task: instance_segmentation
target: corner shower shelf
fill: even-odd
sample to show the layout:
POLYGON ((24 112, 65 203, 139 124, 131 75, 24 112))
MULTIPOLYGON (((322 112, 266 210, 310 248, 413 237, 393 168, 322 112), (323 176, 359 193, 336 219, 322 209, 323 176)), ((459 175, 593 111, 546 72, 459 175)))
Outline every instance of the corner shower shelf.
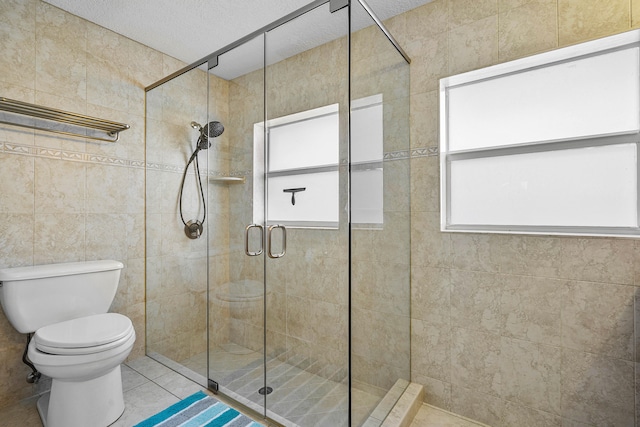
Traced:
POLYGON ((244 184, 246 181, 246 177, 231 177, 222 176, 218 177, 209 177, 209 181, 212 182, 226 183, 233 184, 244 184))
MULTIPOLYGON (((90 139, 107 142, 116 142, 119 138, 119 132, 129 129, 130 125, 91 117, 57 109, 46 107, 6 98, 0 96, 0 112, 2 111, 17 115, 28 116, 45 122, 41 125, 18 121, 8 121, 9 118, 4 115, 0 116, 0 123, 77 137, 90 139), (80 133, 79 128, 90 129, 100 134, 80 133), (61 129, 55 128, 55 123, 59 123, 70 126, 61 129), (99 135, 104 133, 106 136, 99 135)), ((9 117, 13 120, 17 117, 9 117)))

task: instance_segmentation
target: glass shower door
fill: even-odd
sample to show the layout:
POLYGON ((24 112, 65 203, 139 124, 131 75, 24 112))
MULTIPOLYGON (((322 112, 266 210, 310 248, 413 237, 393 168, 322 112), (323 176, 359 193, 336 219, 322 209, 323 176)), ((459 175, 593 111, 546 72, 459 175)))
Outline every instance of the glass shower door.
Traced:
POLYGON ((348 335, 349 289, 348 166, 348 14, 346 9, 331 13, 328 3, 311 9, 295 18, 284 20, 273 29, 218 56, 217 65, 211 69, 209 111, 226 98, 228 109, 224 137, 218 150, 211 151, 210 163, 227 177, 210 177, 209 195, 216 220, 209 224, 209 385, 262 414, 286 426, 347 426, 349 421, 349 339, 348 335), (324 41, 307 38, 308 29, 316 27, 329 36, 324 41))
POLYGON ((261 414, 265 414, 264 397, 259 392, 264 385, 264 324, 265 294, 263 237, 264 221, 253 212, 262 212, 262 197, 254 197, 263 187, 254 156, 254 132, 258 132, 256 141, 260 141, 263 132, 255 125, 264 122, 264 36, 260 35, 218 56, 216 66, 210 69, 209 92, 209 111, 215 111, 217 105, 225 105, 227 109, 224 140, 217 150, 211 151, 210 163, 215 165, 217 171, 224 171, 209 178, 210 209, 215 220, 209 223, 209 302, 208 369, 209 387, 215 389, 261 414))
MULTIPOLYGON (((345 2, 318 0, 192 65, 147 88, 146 284, 147 354, 169 367, 230 397, 252 409, 286 426, 361 426, 389 389, 409 376, 409 209, 408 69, 366 15, 364 25, 353 19, 349 36, 349 8, 331 12, 330 8, 345 2), (212 145, 199 153, 201 170, 182 175, 205 129, 210 122, 222 122, 225 131, 208 139, 212 145), (182 215, 206 224, 200 239, 188 239, 184 231, 182 215), (201 187, 207 196, 205 204, 197 191, 201 187), (187 184, 183 195, 180 190, 183 175, 187 184)), ((362 14, 360 9, 351 11, 352 18, 362 14)))
MULTIPOLYGON (((411 210, 410 197, 411 153, 424 152, 422 161, 426 160, 427 150, 412 150, 410 144, 409 65, 358 0, 351 7, 351 157, 351 300, 352 426, 379 426, 409 383, 411 346, 410 289, 411 210)), ((431 190, 420 188, 421 192, 431 190)))
POLYGON ((271 392, 267 394, 265 404, 270 417, 286 425, 313 426, 349 426, 349 338, 348 331, 349 301, 348 156, 348 9, 332 12, 326 3, 265 33, 265 62, 266 139, 264 148, 265 214, 267 230, 266 252, 285 253, 283 226, 286 230, 286 253, 280 258, 265 257, 266 321, 265 325, 266 385, 271 392), (326 36, 326 40, 312 39, 311 30, 326 36))
POLYGON ((347 33, 349 14, 346 8, 331 13, 329 2, 280 21, 270 30, 219 55, 209 82, 209 111, 216 111, 219 104, 227 105, 225 131, 216 150, 210 150, 209 164, 222 175, 209 178, 210 207, 217 220, 209 223, 209 349, 208 372, 212 387, 275 421, 288 426, 356 426, 371 423, 370 416, 388 391, 409 378, 409 208, 408 67, 367 17, 353 24, 352 47, 347 33), (349 83, 349 59, 353 75, 349 83), (370 57, 371 47, 379 54, 370 57))

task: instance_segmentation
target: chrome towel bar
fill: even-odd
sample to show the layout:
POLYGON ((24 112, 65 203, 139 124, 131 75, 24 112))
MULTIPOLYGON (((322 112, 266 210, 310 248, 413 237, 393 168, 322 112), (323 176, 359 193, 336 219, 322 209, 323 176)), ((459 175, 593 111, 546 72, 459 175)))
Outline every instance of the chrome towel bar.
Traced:
MULTIPOLYGON (((84 128, 94 130, 106 134, 106 137, 99 136, 66 130, 15 121, 8 121, 8 117, 4 116, 0 117, 0 123, 50 132, 77 137, 109 142, 116 142, 119 138, 119 132, 129 129, 130 125, 96 118, 52 108, 46 107, 6 98, 0 96, 0 111, 31 117, 38 119, 65 124, 77 128, 84 128)), ((54 123, 45 123, 51 126, 54 123)))

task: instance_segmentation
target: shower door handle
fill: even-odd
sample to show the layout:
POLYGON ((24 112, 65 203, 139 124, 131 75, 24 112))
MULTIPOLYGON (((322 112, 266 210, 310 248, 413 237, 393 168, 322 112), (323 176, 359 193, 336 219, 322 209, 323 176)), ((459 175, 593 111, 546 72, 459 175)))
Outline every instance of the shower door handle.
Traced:
POLYGON ((262 225, 258 224, 249 224, 245 229, 245 254, 248 256, 260 256, 263 252, 264 242, 263 233, 264 229, 262 225), (256 252, 251 252, 249 249, 249 231, 253 228, 258 228, 260 233, 260 249, 256 252))
POLYGON ((270 258, 279 258, 283 257, 286 253, 286 229, 284 225, 275 224, 269 227, 267 233, 267 253, 270 258), (272 231, 278 228, 282 229, 282 252, 273 255, 272 248, 272 238, 271 240, 272 231))

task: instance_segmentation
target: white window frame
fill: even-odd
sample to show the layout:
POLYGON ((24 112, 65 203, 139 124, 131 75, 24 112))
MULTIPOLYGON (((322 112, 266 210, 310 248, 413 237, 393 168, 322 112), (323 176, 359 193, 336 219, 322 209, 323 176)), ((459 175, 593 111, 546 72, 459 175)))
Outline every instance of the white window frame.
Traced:
MULTIPOLYGON (((265 199, 265 187, 270 177, 276 177, 326 172, 339 172, 339 157, 335 164, 319 165, 269 172, 265 171, 266 162, 264 156, 269 154, 264 139, 265 133, 264 122, 254 124, 254 154, 253 219, 254 223, 265 223, 264 213, 269 210, 265 199)), ((267 124, 267 134, 269 128, 282 126, 328 115, 335 115, 337 120, 339 116, 339 104, 329 105, 269 120, 267 124)), ((267 219, 266 225, 282 224, 290 228, 314 228, 337 229, 340 221, 288 221, 267 219)), ((336 215, 339 216, 339 183, 335 191, 336 215)), ((336 150, 339 150, 339 134, 336 141, 336 150)))
POLYGON ((374 114, 379 115, 378 122, 373 125, 380 126, 375 128, 379 133, 374 134, 371 140, 356 141, 354 117, 352 113, 351 133, 351 171, 352 175, 351 190, 352 197, 351 202, 351 223, 354 228, 378 230, 382 229, 384 224, 384 111, 383 94, 380 93, 363 98, 353 100, 351 104, 351 111, 363 110, 375 108, 374 114), (366 171, 379 171, 382 180, 381 186, 373 189, 378 193, 374 199, 378 204, 376 211, 380 218, 379 221, 369 222, 358 220, 358 214, 357 198, 353 195, 361 189, 355 187, 352 174, 366 171), (364 150, 365 152, 364 159, 359 157, 363 147, 356 147, 355 145, 360 143, 369 149, 364 150), (370 147, 374 144, 380 144, 380 147, 370 147))
MULTIPOLYGON (((636 216, 640 215, 639 176, 640 139, 638 130, 623 130, 602 135, 582 135, 554 140, 525 141, 509 145, 505 144, 471 149, 451 150, 449 146, 450 129, 449 104, 449 92, 454 88, 535 70, 554 65, 626 49, 638 49, 640 45, 640 32, 637 30, 577 45, 446 78, 440 81, 440 150, 441 230, 447 232, 464 232, 530 234, 606 236, 625 236, 636 237, 640 236, 640 227, 561 226, 522 225, 502 224, 498 225, 470 224, 452 224, 450 212, 451 202, 451 165, 454 161, 523 154, 592 147, 598 147, 621 144, 635 144, 636 157, 635 168, 636 183, 635 208, 636 216)), ((640 224, 640 218, 636 218, 636 224, 640 224)))
MULTIPOLYGON (((265 168, 266 162, 264 157, 267 152, 264 139, 265 133, 264 122, 254 124, 254 131, 253 216, 254 223, 264 223, 264 211, 269 209, 265 204, 265 181, 268 181, 269 176, 274 177, 324 172, 339 172, 339 163, 274 171, 265 176, 265 168)), ((363 159, 355 158, 351 165, 352 172, 375 170, 380 171, 382 175, 381 187, 377 189, 379 193, 379 208, 382 219, 377 222, 359 222, 351 218, 352 226, 363 229, 382 229, 384 224, 384 146, 383 141, 384 135, 383 128, 384 113, 383 94, 377 94, 371 96, 355 100, 351 104, 351 110, 358 110, 379 107, 379 123, 375 124, 380 127, 380 135, 373 135, 374 141, 369 140, 361 141, 364 147, 370 146, 373 142, 381 145, 374 150, 367 152, 363 159)), ((339 120, 339 104, 332 104, 325 106, 273 119, 268 121, 268 128, 286 125, 327 115, 334 115, 339 120)), ((278 223, 291 228, 314 228, 337 229, 339 225, 337 221, 292 221, 268 220, 267 225, 278 223)), ((339 208, 339 183, 335 195, 337 207, 339 208)), ((336 140, 338 145, 335 149, 339 150, 339 140, 336 140)), ((352 199, 351 209, 354 208, 352 199)))

